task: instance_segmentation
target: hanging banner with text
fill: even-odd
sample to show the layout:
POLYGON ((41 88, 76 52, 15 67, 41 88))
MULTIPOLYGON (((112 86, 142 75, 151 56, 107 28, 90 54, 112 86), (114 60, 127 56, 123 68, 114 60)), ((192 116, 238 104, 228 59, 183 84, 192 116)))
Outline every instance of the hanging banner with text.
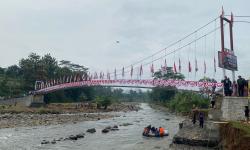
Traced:
POLYGON ((221 52, 223 51, 218 51, 218 57, 219 67, 222 68, 229 70, 236 71, 238 70, 237 63, 237 58, 233 53, 233 52, 229 50, 224 50, 226 51, 221 52))

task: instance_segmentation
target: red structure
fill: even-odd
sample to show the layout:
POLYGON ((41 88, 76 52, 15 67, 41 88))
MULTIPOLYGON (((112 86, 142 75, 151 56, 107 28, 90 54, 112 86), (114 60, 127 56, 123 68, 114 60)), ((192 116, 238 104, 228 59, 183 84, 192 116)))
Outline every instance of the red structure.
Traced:
POLYGON ((221 37, 221 52, 222 56, 220 57, 219 55, 219 59, 221 63, 219 63, 219 67, 223 68, 223 76, 227 75, 225 69, 232 70, 232 78, 234 82, 235 80, 235 72, 233 72, 237 70, 237 59, 235 55, 234 57, 234 52, 233 35, 233 16, 232 12, 231 15, 230 19, 229 19, 224 16, 224 11, 222 7, 222 14, 220 15, 220 19, 221 37), (230 42, 230 50, 229 48, 225 48, 225 42, 224 37, 225 39, 224 32, 224 22, 227 22, 229 24, 230 42), (232 64, 228 64, 231 65, 235 67, 230 67, 226 66, 225 61, 226 61, 232 64))

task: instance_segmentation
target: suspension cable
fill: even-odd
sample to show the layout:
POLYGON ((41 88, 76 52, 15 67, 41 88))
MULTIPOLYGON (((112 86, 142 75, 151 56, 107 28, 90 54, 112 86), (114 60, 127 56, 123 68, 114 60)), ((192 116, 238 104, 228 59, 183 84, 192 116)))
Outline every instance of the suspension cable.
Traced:
POLYGON ((181 41, 185 40, 186 39, 197 32, 201 30, 207 26, 214 22, 214 20, 218 19, 219 17, 219 16, 215 18, 210 21, 204 25, 200 27, 194 31, 186 35, 179 40, 176 41, 172 43, 166 47, 156 52, 151 55, 144 58, 136 62, 125 67, 124 67, 125 69, 130 67, 131 65, 133 66, 138 64, 141 63, 141 62, 153 57, 154 56, 162 52, 163 51, 164 51, 173 46, 177 44, 181 41))
MULTIPOLYGON (((221 28, 219 27, 216 28, 212 30, 211 30, 205 34, 199 37, 184 45, 172 51, 167 53, 164 55, 157 58, 153 59, 153 62, 157 61, 163 58, 176 52, 179 51, 193 43, 198 41, 207 36, 213 33, 219 29, 221 28)), ((142 63, 142 66, 146 66, 152 63, 152 60, 148 61, 150 62, 142 63)), ((126 72, 126 73, 130 71, 129 70, 127 71, 126 72)), ((226 24, 228 23, 224 23, 224 25, 226 24)))

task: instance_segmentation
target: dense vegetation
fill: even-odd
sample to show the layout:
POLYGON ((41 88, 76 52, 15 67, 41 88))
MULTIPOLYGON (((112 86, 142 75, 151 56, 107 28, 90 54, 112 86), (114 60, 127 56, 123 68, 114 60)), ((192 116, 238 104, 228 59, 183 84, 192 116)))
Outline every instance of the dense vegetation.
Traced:
MULTIPOLYGON (((150 92, 151 101, 154 102, 159 103, 167 107, 171 110, 177 112, 190 112, 193 106, 195 106, 199 108, 208 108, 209 104, 209 101, 207 97, 208 96, 202 95, 202 93, 207 92, 212 89, 205 89, 201 88, 199 93, 196 92, 176 90, 178 88, 169 86, 170 87, 157 87, 153 88, 151 94, 150 92)), ((162 79, 166 80, 171 79, 175 79, 184 80, 185 78, 184 74, 178 73, 174 73, 172 67, 168 67, 166 72, 160 70, 154 73, 154 78, 157 79, 162 79)), ((213 79, 210 79, 205 77, 199 81, 205 81, 203 80, 217 82, 213 79)))
MULTIPOLYGON (((28 57, 20 60, 18 65, 13 65, 9 67, 5 68, 0 68, 0 99, 14 97, 20 97, 26 95, 31 91, 34 90, 35 81, 46 81, 50 80, 57 79, 68 76, 80 75, 84 74, 87 75, 88 68, 84 66, 72 63, 72 62, 65 60, 58 61, 53 57, 49 54, 43 55, 45 56, 40 56, 32 52, 28 57)), ((92 101, 96 101, 101 102, 105 105, 106 105, 115 100, 118 101, 128 101, 145 100, 149 99, 148 94, 140 90, 136 91, 133 90, 125 91, 122 89, 115 89, 104 87, 85 87, 81 88, 78 88, 58 91, 45 95, 45 102, 49 103, 54 102, 73 102, 92 101), (103 99, 106 100, 102 102, 103 99)))
POLYGON ((74 64, 69 61, 62 60, 60 63, 54 58, 49 54, 43 55, 45 56, 40 56, 34 53, 32 53, 27 57, 29 58, 24 58, 19 61, 19 65, 13 65, 7 68, 0 68, 0 97, 17 97, 28 94, 28 92, 34 90, 34 85, 36 80, 44 81, 57 78, 64 76, 68 76, 73 74, 82 73, 86 73, 88 69, 85 67, 80 65, 74 64))
POLYGON ((190 112, 193 107, 194 106, 200 108, 208 108, 209 104, 209 99, 208 99, 201 95, 196 93, 190 92, 184 91, 186 92, 178 92, 174 97, 167 105, 171 110, 178 112, 190 112))

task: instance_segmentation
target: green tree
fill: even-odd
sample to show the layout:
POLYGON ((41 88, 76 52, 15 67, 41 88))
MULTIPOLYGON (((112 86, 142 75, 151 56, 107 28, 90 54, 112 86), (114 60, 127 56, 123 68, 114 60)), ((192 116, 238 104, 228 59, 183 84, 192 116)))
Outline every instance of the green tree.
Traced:
POLYGON ((25 59, 24 58, 20 60, 19 65, 20 66, 24 81, 25 81, 23 86, 25 90, 29 91, 34 89, 34 84, 36 80, 41 80, 41 77, 43 72, 41 64, 41 57, 38 55, 34 53, 32 53, 27 57, 29 58, 25 59))
POLYGON ((7 80, 5 77, 0 83, 0 96, 3 97, 7 97, 9 94, 9 92, 7 84, 7 80))
POLYGON ((6 76, 14 78, 16 78, 20 77, 21 73, 21 71, 20 67, 16 66, 18 65, 13 65, 9 67, 8 67, 5 74, 6 74, 6 76))
POLYGON ((0 68, 0 75, 4 74, 5 73, 5 69, 1 67, 0 68))
MULTIPOLYGON (((169 86, 167 87, 157 87, 153 88, 151 93, 150 96, 153 101, 157 101, 164 102, 168 101, 177 93, 177 89, 178 88, 169 86)), ((167 67, 167 70, 165 71, 160 70, 154 73, 154 79, 161 79, 165 80, 174 79, 182 80, 186 77, 183 74, 179 73, 174 73, 172 67, 167 67)))
POLYGON ((104 107, 105 111, 106 110, 108 106, 112 104, 112 97, 110 96, 97 96, 95 99, 96 104, 97 102, 97 107, 100 108, 100 107, 104 107))
POLYGON ((185 91, 183 92, 178 92, 172 100, 168 104, 171 110, 178 112, 190 112, 193 106, 194 105, 200 108, 208 108, 209 106, 209 99, 204 98, 203 96, 196 93, 185 91))
MULTIPOLYGON (((199 89, 200 91, 208 94, 209 93, 210 93, 215 90, 216 86, 212 87, 200 87, 199 89)), ((217 83, 217 81, 215 79, 207 77, 205 77, 201 79, 200 78, 199 82, 210 82, 217 83)))
POLYGON ((167 70, 165 71, 159 70, 154 73, 154 76, 153 74, 154 79, 165 79, 163 80, 173 79, 184 80, 185 78, 185 77, 183 74, 179 73, 175 73, 173 72, 173 68, 171 67, 167 67, 167 70))

